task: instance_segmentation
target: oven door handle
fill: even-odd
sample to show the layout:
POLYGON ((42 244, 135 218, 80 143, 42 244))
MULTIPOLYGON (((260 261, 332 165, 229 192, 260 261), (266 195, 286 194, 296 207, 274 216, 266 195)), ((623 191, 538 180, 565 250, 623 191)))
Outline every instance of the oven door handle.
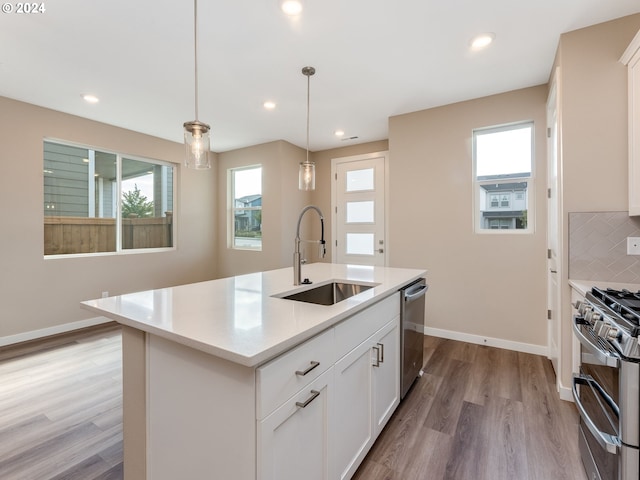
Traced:
POLYGON ((595 344, 581 331, 579 325, 584 324, 580 319, 582 317, 574 316, 573 319, 573 329, 574 333, 582 345, 596 358, 599 363, 610 367, 619 368, 619 358, 603 350, 595 344))
POLYGON ((610 434, 600 431, 592 421, 581 402, 577 389, 577 384, 593 387, 614 412, 619 417, 619 411, 618 407, 613 400, 593 378, 587 375, 579 374, 574 374, 572 391, 574 400, 580 415, 588 429, 601 447, 611 454, 618 454, 621 446, 621 443, 619 438, 610 434))

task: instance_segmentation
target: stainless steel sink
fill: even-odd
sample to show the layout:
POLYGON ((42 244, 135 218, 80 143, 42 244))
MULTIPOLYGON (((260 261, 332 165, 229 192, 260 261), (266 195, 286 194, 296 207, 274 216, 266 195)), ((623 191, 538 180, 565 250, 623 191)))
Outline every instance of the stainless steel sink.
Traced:
POLYGON ((372 288, 374 285, 355 284, 342 282, 333 282, 325 284, 300 292, 278 297, 285 299, 311 303, 321 305, 332 305, 372 288))

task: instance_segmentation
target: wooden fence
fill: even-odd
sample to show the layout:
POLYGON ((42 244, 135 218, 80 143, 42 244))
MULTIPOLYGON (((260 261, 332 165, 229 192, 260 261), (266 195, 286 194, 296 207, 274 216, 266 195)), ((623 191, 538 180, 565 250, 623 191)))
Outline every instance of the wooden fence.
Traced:
MULTIPOLYGON (((116 251, 116 220, 112 218, 96 218, 45 216, 44 221, 44 255, 50 255, 107 252, 116 251)), ((172 215, 168 212, 166 217, 142 218, 126 218, 122 220, 122 249, 136 249, 169 247, 173 245, 172 234, 172 215)))

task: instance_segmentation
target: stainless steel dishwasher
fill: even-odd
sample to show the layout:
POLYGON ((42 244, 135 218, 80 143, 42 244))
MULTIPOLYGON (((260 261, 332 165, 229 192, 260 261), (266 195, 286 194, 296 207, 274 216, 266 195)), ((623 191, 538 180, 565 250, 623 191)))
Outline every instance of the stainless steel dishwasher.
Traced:
POLYGON ((401 366, 401 399, 404 397, 416 378, 421 375, 421 371, 423 364, 423 348, 424 336, 423 332, 425 311, 425 295, 428 288, 425 279, 421 278, 407 285, 401 289, 401 346, 402 357, 401 366))

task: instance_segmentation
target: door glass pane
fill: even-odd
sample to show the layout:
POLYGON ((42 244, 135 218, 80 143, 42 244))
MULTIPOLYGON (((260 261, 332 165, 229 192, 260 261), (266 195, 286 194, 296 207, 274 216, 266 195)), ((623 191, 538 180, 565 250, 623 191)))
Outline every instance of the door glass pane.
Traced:
POLYGON ((173 247, 173 167, 132 159, 122 158, 122 249, 129 249, 173 247))
POLYGON ((346 202, 346 219, 347 223, 374 223, 374 201, 362 201, 358 202, 346 202))
POLYGON ((368 190, 374 190, 374 168, 368 168, 366 169, 348 171, 346 174, 346 191, 350 192, 368 190))
POLYGON ((374 234, 368 233, 346 233, 346 254, 367 255, 374 255, 374 234))

